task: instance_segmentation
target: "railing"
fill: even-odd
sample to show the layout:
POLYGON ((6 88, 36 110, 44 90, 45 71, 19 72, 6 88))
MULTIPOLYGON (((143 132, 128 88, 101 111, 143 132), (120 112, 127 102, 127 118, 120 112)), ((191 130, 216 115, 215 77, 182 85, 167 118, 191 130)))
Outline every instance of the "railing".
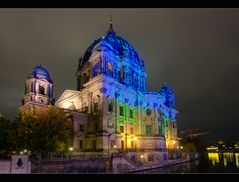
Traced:
POLYGON ((132 165, 136 167, 137 166, 141 166, 142 164, 142 162, 136 160, 134 161, 130 159, 127 155, 128 152, 123 152, 121 153, 113 153, 112 156, 114 158, 122 158, 128 162, 132 165))

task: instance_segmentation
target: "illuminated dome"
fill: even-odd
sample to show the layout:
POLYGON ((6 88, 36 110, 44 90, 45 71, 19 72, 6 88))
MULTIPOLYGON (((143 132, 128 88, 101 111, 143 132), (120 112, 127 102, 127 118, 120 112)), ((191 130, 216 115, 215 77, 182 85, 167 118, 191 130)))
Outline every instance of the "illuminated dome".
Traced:
POLYGON ((51 80, 49 72, 44 68, 40 65, 38 66, 37 66, 33 68, 33 72, 28 76, 30 77, 39 78, 43 78, 45 79, 51 83, 52 83, 52 80, 51 80))
POLYGON ((159 93, 163 96, 164 96, 166 100, 164 104, 168 107, 173 108, 175 108, 175 101, 174 103, 175 99, 174 92, 172 88, 168 85, 164 85, 160 90, 159 93))
POLYGON ((94 41, 89 47, 82 58, 82 60, 81 64, 83 64, 88 61, 94 50, 103 51, 107 52, 112 51, 115 56, 120 60, 127 59, 132 61, 137 64, 138 64, 141 69, 145 70, 144 63, 144 61, 140 58, 138 54, 131 44, 121 37, 116 35, 116 34, 113 30, 110 29, 105 37, 104 36, 94 41))
POLYGON ((88 48, 83 56, 79 60, 78 68, 76 72, 77 84, 77 90, 83 89, 83 84, 87 82, 91 79, 99 74, 103 74, 108 77, 110 77, 118 81, 118 83, 122 84, 126 86, 135 90, 142 91, 146 91, 146 76, 147 76, 144 64, 144 61, 140 57, 137 52, 130 43, 123 38, 117 35, 113 29, 112 20, 110 23, 110 27, 105 37, 103 36, 92 43, 88 48))

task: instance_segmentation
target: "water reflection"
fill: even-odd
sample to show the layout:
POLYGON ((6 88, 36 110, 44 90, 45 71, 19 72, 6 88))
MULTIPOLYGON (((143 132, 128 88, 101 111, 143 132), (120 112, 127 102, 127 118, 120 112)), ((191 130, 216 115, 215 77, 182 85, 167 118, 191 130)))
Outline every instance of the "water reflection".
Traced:
POLYGON ((226 152, 222 153, 218 153, 214 152, 216 153, 208 153, 208 156, 209 160, 214 167, 218 165, 219 167, 222 163, 225 168, 226 168, 230 165, 231 166, 236 166, 236 168, 239 168, 239 153, 226 152))
POLYGON ((215 166, 215 163, 219 163, 219 154, 217 153, 208 153, 208 157, 211 162, 212 162, 213 166, 215 166))
POLYGON ((155 169, 143 172, 138 172, 141 173, 191 173, 239 173, 239 153, 229 153, 231 152, 220 153, 214 152, 216 153, 209 153, 201 154, 201 156, 200 160, 184 163, 172 166, 155 169))
POLYGON ((237 152, 235 155, 236 165, 236 167, 239 168, 239 161, 238 163, 239 159, 239 154, 237 152))

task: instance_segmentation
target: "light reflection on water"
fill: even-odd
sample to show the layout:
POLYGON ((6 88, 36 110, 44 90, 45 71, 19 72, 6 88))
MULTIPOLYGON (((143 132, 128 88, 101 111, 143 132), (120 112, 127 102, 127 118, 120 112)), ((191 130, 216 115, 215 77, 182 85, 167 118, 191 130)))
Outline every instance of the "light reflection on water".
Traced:
POLYGON ((220 165, 222 162, 224 167, 228 167, 228 165, 235 165, 238 169, 239 167, 239 153, 235 153, 229 152, 220 153, 214 152, 216 153, 208 153, 208 156, 209 160, 212 164, 214 166, 220 165))
POLYGON ((149 171, 141 172, 140 173, 191 173, 239 173, 239 153, 226 152, 224 153, 218 153, 214 152, 216 153, 204 153, 206 154, 201 156, 204 156, 199 160, 194 161, 176 165, 175 166, 160 168, 162 169, 157 169, 149 171))

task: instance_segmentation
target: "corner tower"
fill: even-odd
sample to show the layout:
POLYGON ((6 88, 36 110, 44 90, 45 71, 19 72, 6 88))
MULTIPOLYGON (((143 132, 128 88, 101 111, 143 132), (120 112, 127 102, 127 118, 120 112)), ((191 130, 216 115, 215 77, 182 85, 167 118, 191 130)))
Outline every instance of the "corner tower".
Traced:
POLYGON ((53 83, 50 77, 49 73, 46 69, 42 67, 41 62, 40 65, 33 68, 33 69, 32 73, 28 75, 24 85, 25 87, 25 94, 22 100, 22 105, 19 109, 20 111, 25 109, 26 108, 39 107, 43 107, 48 105, 52 105, 54 104, 53 93, 53 83))

